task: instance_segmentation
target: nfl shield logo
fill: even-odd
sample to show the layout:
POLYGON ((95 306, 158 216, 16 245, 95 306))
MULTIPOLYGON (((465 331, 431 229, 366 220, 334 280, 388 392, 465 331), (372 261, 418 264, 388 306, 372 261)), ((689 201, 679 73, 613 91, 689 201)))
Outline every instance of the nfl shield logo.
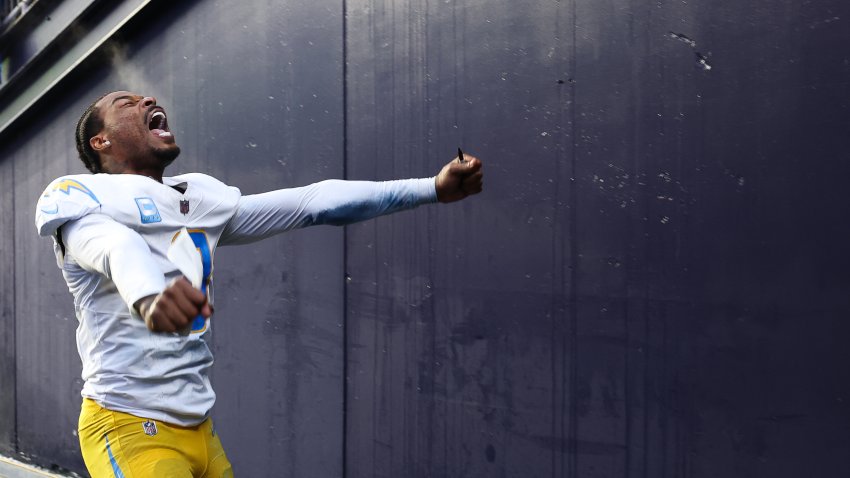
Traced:
POLYGON ((152 421, 148 420, 143 423, 144 433, 150 436, 154 436, 157 434, 157 430, 156 423, 152 421))
POLYGON ((180 212, 185 215, 189 213, 189 201, 187 200, 180 200, 180 212))

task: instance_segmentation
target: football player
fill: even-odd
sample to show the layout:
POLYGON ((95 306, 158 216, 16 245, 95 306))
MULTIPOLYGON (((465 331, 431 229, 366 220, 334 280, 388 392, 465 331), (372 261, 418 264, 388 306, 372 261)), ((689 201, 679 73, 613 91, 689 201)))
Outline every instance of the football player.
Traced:
POLYGON ((78 325, 76 336, 82 362, 83 400, 78 434, 85 463, 93 477, 232 476, 232 469, 208 416, 215 399, 208 375, 213 358, 206 340, 213 308, 211 280, 217 246, 248 243, 292 229, 321 224, 343 225, 430 203, 456 201, 482 191, 482 164, 478 158, 462 155, 445 165, 435 177, 381 182, 328 180, 303 187, 243 196, 238 189, 199 172, 166 178, 163 171, 180 153, 166 113, 154 98, 119 90, 102 96, 89 106, 79 120, 76 133, 77 152, 91 174, 64 176, 53 181, 45 190, 36 207, 36 225, 40 235, 53 237, 57 263, 73 296, 78 325), (201 287, 193 287, 167 255, 170 245, 184 228, 199 252, 202 265, 201 287))

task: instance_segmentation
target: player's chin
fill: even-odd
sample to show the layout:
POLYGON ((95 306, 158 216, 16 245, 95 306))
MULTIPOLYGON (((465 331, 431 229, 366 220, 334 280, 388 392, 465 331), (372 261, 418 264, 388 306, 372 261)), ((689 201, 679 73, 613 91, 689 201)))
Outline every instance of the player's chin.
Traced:
POLYGON ((181 150, 176 144, 173 143, 169 145, 162 145, 158 147, 154 148, 154 155, 161 161, 166 165, 174 161, 179 155, 181 150))

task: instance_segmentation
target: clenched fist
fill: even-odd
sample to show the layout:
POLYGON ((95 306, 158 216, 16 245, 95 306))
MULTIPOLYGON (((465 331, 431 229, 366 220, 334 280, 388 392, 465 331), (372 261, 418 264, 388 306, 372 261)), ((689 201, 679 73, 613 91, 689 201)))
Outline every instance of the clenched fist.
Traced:
POLYGON ((212 316, 212 309, 204 293, 193 287, 185 278, 181 277, 172 281, 160 294, 148 296, 136 302, 134 306, 144 320, 149 330, 156 332, 173 332, 185 330, 199 314, 206 318, 212 316))
POLYGON ((468 154, 464 154, 465 161, 461 162, 459 157, 445 165, 436 177, 436 189, 438 201, 445 203, 457 201, 465 198, 470 195, 478 194, 482 191, 483 183, 483 177, 482 162, 477 158, 468 154))

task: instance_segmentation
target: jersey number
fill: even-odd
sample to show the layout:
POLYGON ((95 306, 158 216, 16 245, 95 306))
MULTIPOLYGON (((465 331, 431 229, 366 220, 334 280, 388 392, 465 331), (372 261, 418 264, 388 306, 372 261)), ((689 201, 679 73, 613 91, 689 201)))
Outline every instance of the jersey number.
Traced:
MULTIPOLYGON (((196 229, 187 230, 191 238, 202 258, 203 269, 201 291, 207 296, 209 288, 211 283, 212 263, 212 258, 208 240, 204 230, 196 229)), ((206 319, 200 314, 193 320, 191 329, 192 333, 202 333, 206 328, 206 319)))

